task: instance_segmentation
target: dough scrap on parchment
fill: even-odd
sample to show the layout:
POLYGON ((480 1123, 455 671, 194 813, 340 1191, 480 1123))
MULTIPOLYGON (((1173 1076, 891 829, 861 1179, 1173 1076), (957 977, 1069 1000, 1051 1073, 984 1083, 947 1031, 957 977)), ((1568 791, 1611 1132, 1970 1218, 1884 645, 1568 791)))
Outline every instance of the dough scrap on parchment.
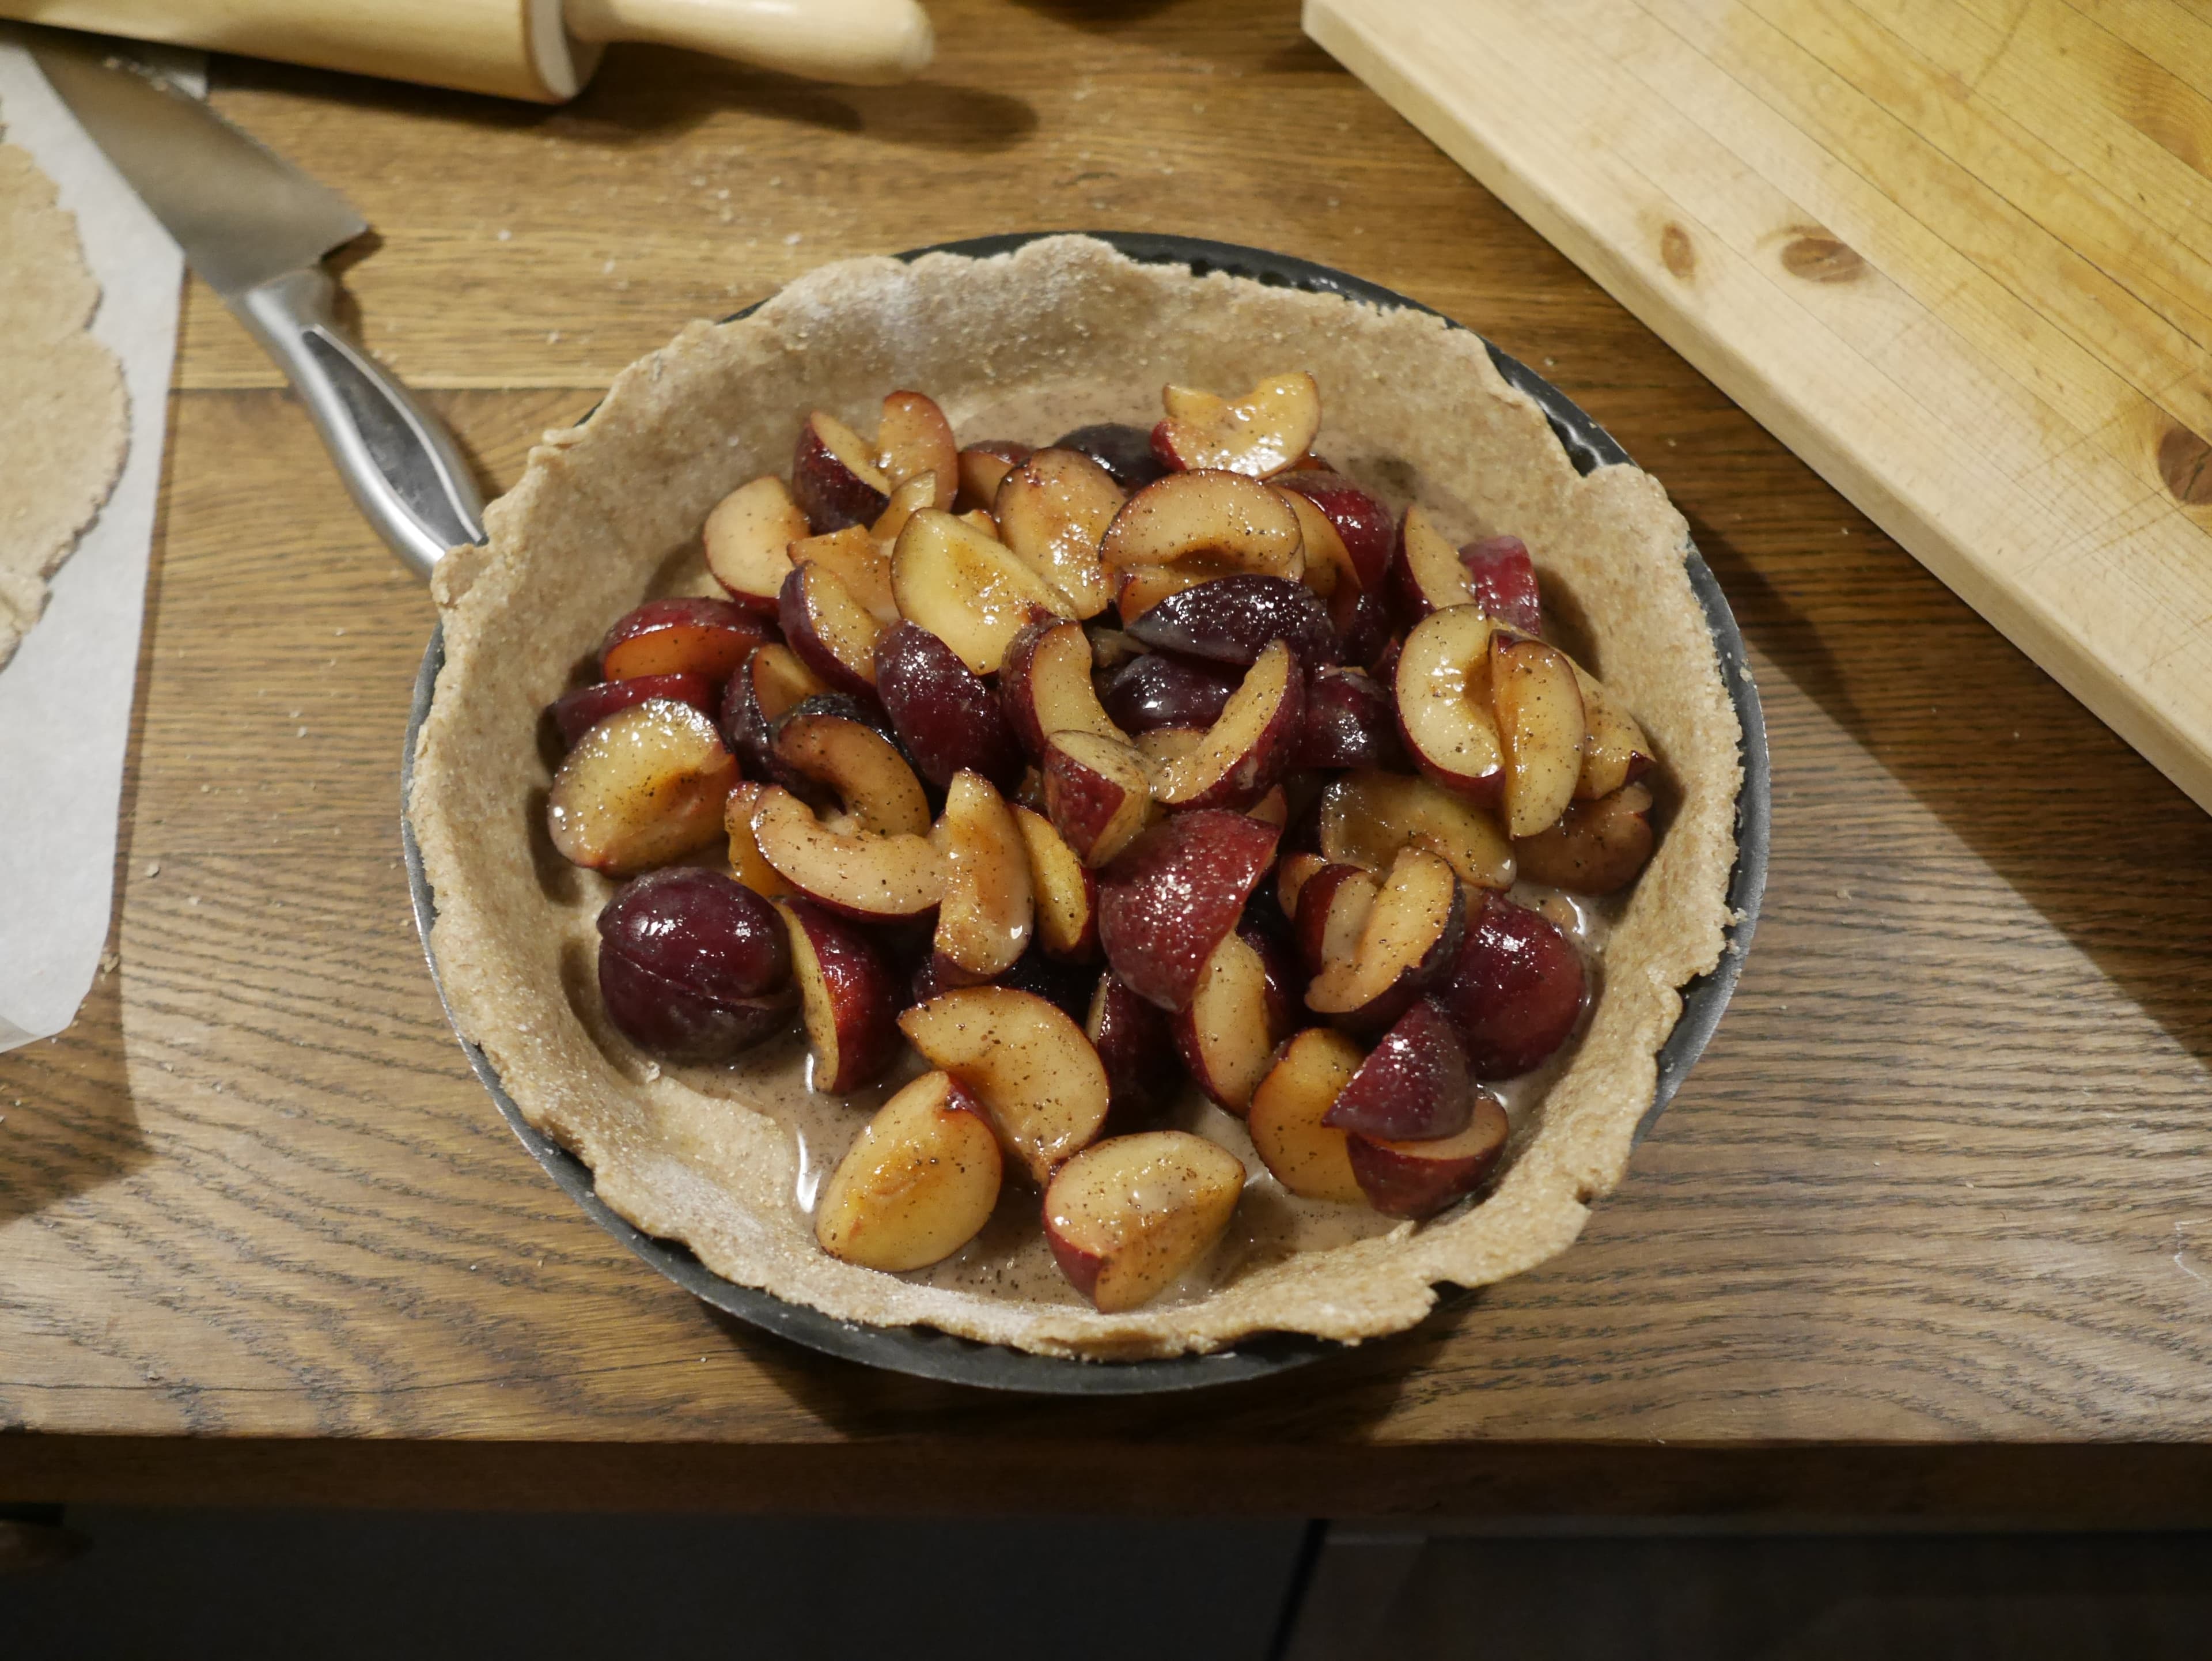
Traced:
POLYGON ((0 663, 3 666, 46 607, 47 582, 98 514, 120 472, 128 442, 128 403, 120 362, 88 330, 100 293, 86 265, 72 214, 56 206, 56 187, 24 149, 0 143, 0 663))
POLYGON ((1129 260, 1095 239, 1059 235, 1001 256, 848 260, 803 277, 743 319, 693 326, 621 374, 588 420, 541 443, 520 484, 487 510, 488 545, 453 551, 434 577, 447 656, 419 740, 409 812, 439 910, 431 944, 457 1026, 486 1051, 526 1118, 591 1166, 600 1198, 650 1234, 684 1241, 716 1274, 853 1322, 921 1325, 1040 1353, 1102 1359, 1206 1352, 1269 1329, 1355 1341, 1411 1327, 1433 1306, 1437 1282, 1479 1287, 1531 1268, 1566 1247, 1624 1171, 1686 982, 1716 966, 1724 946, 1741 733, 1701 607, 1686 576, 1687 526, 1654 479, 1627 465, 1578 476, 1536 406, 1500 379, 1480 338, 1426 314, 1129 260), (1595 1010, 1578 1050, 1517 1131, 1501 1177, 1485 1202, 1441 1220, 1238 1269, 1200 1297, 1103 1316, 1059 1287, 974 1290, 878 1273, 826 1256, 792 1196, 801 1174, 790 1135, 769 1113, 804 1091, 793 1045, 772 1044, 738 1069, 660 1068, 610 1034, 596 1001, 594 916, 614 885, 562 862, 544 840, 539 717, 612 618, 651 593, 711 591, 696 533, 722 495, 762 473, 787 472, 797 426, 811 408, 872 426, 878 399, 896 386, 931 392, 962 435, 1043 441, 1083 421, 1156 419, 1163 381, 1235 388, 1289 362, 1318 375, 1328 415, 1316 448, 1395 505, 1420 499, 1457 538, 1506 529, 1523 536, 1595 647, 1591 666, 1635 712, 1658 747, 1674 803, 1660 848, 1611 929, 1595 1010))

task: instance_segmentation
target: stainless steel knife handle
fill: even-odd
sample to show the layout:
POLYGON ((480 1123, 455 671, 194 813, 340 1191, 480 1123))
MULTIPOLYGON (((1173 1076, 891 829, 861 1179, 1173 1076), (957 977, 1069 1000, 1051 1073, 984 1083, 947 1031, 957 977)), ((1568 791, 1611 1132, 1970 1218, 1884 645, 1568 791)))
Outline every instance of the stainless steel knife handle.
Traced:
POLYGON ((232 310, 281 366, 302 399, 356 503, 405 566, 424 581, 450 547, 483 540, 481 498, 465 460, 442 424, 341 329, 335 319, 335 283, 318 265, 287 274, 229 300, 232 310))

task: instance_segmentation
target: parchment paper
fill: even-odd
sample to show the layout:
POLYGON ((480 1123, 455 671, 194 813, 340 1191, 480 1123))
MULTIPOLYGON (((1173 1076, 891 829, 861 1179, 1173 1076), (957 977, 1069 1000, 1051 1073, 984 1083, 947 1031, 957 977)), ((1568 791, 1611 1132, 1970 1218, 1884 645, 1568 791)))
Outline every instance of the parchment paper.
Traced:
MULTIPOLYGON (((107 932, 113 880, 120 784, 132 702, 149 545, 167 423, 167 398, 176 338, 183 262, 174 244, 76 123, 9 32, 0 32, 0 112, 10 142, 27 149, 58 186, 59 205, 75 213, 87 261, 103 293, 92 332, 122 360, 131 405, 129 457, 106 505, 52 582, 49 607, 0 675, 0 1050, 66 1029, 93 982, 107 932)), ((202 74, 196 57, 161 65, 179 78, 202 74)))

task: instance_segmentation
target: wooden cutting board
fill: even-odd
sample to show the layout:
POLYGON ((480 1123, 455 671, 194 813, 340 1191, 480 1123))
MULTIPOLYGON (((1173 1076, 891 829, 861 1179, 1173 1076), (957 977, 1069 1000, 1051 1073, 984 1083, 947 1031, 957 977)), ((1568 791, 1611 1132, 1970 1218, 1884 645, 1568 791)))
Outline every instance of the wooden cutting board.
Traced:
POLYGON ((1305 30, 1721 386, 2195 799, 2212 806, 2212 12, 2187 0, 1306 0, 1305 30))

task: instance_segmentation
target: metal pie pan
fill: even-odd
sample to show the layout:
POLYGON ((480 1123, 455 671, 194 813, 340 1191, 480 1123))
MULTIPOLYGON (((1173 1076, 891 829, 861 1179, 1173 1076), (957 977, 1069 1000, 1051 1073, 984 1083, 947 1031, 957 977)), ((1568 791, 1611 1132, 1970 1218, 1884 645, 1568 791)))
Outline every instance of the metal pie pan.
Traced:
MULTIPOLYGON (((684 1245, 646 1235, 599 1200, 590 1168, 528 1123, 481 1048, 462 1037, 463 1051, 501 1113, 532 1156, 593 1221, 676 1285, 744 1323, 813 1350, 891 1372, 988 1389, 1047 1395, 1111 1396, 1179 1391, 1262 1377, 1301 1366, 1346 1347, 1303 1335, 1264 1334, 1212 1354, 1121 1362, 1091 1362, 1042 1356, 917 1327, 884 1328, 852 1323, 727 1280, 706 1269, 684 1245)), ((1721 587, 1693 546, 1686 557, 1687 575, 1704 609, 1726 685, 1741 724, 1743 782, 1735 824, 1738 851, 1727 897, 1736 916, 1717 968, 1683 987, 1681 1015, 1658 1056, 1656 1093, 1635 1134, 1639 1142, 1667 1105, 1716 1030, 1736 983, 1755 925, 1766 874, 1770 833, 1770 771, 1761 707, 1739 630, 1721 587)), ((1380 286, 1304 259, 1241 246, 1170 235, 1091 231, 1128 257, 1146 264, 1181 265, 1200 276, 1216 271, 1377 306, 1442 313, 1380 286)), ((1554 433, 1579 472, 1630 461, 1626 451, 1586 413, 1529 368, 1489 344, 1489 354, 1502 376, 1542 407, 1554 433)), ((416 679, 403 761, 401 835, 414 911, 434 980, 439 969, 428 946, 435 904, 405 811, 416 742, 444 658, 442 630, 434 630, 416 679)), ((1049 233, 1036 232, 956 241, 906 252, 903 260, 937 252, 981 257, 1009 252, 1049 233)))

